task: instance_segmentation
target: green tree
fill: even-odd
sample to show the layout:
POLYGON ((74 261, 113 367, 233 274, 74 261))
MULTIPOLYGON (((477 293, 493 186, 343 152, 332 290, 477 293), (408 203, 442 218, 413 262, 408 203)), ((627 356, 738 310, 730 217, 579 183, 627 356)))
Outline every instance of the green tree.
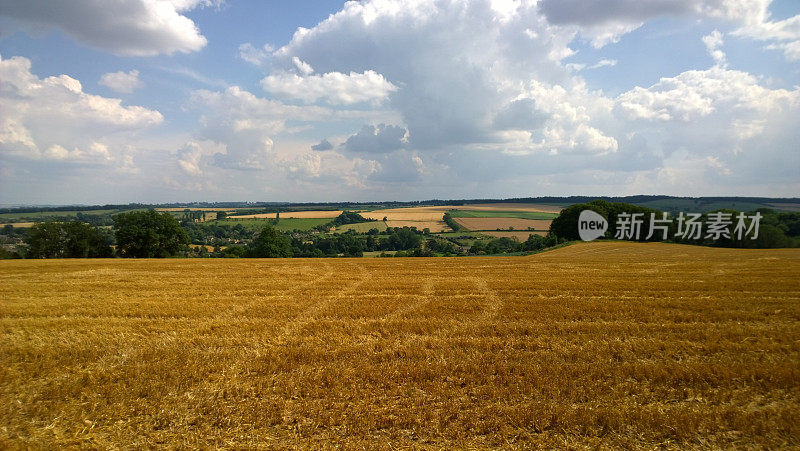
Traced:
POLYGON ((218 220, 222 220, 227 218, 227 213, 224 211, 218 211, 216 214, 216 219, 218 220))
POLYGON ((79 221, 62 222, 56 221, 48 221, 36 224, 32 227, 28 239, 29 248, 28 257, 33 258, 85 258, 108 257, 113 256, 113 251, 103 234, 96 228, 79 221))
POLYGON ((153 210, 120 213, 114 216, 117 245, 120 255, 124 257, 149 258, 160 258, 174 256, 186 250, 189 240, 187 233, 173 217, 167 212, 159 213, 153 210))
POLYGON ((390 250, 405 250, 419 247, 422 241, 422 237, 415 231, 417 230, 407 227, 395 228, 388 238, 388 245, 390 250))
POLYGON ((113 256, 113 250, 108 239, 103 234, 100 230, 82 222, 76 221, 72 221, 64 224, 66 232, 65 255, 69 258, 105 258, 113 256))
POLYGON ((28 240, 29 249, 27 254, 29 258, 60 258, 64 257, 64 244, 66 240, 66 232, 62 226, 62 223, 54 221, 49 221, 35 224, 30 230, 28 240))
POLYGON ((290 239, 271 226, 267 225, 261 231, 251 244, 249 254, 253 257, 271 258, 292 257, 291 243, 290 239))

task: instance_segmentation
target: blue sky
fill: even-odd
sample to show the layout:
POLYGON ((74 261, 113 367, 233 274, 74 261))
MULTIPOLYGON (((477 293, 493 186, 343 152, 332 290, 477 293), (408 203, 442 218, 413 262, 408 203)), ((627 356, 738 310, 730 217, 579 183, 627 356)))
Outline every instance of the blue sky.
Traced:
POLYGON ((792 0, 677 0, 405 1, 373 0, 349 3, 325 1, 116 0, 99 10, 91 0, 54 4, 46 0, 4 1, 0 18, 0 204, 42 204, 249 200, 254 201, 319 201, 630 194, 798 196, 800 186, 800 4, 792 0))

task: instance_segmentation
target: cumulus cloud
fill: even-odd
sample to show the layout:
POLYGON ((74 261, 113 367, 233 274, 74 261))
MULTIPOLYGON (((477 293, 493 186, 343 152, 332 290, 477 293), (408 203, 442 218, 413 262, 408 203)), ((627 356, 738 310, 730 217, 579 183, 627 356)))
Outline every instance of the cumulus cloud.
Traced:
POLYGON ((179 166, 181 170, 190 175, 202 175, 203 172, 200 167, 200 161, 203 154, 203 148, 198 142, 190 141, 180 148, 177 153, 179 166))
POLYGON ((120 55, 131 56, 152 56, 160 54, 187 53, 198 51, 206 45, 207 41, 193 21, 182 14, 198 7, 209 6, 215 3, 207 0, 118 0, 100 3, 94 0, 75 0, 67 2, 55 2, 47 0, 5 1, 0 13, 22 28, 39 30, 43 27, 58 29, 82 43, 120 55))
MULTIPOLYGON (((648 87, 636 87, 614 98, 592 90, 562 60, 574 53, 569 46, 579 32, 599 46, 658 15, 692 15, 734 21, 736 26, 763 23, 769 16, 752 2, 683 0, 676 2, 608 2, 614 13, 569 17, 567 8, 556 14, 554 3, 472 1, 411 2, 376 0, 346 3, 343 10, 310 29, 299 28, 290 42, 281 49, 263 48, 252 62, 275 69, 261 82, 268 92, 287 99, 343 105, 382 100, 381 106, 397 111, 396 120, 365 119, 375 111, 349 111, 329 106, 289 104, 261 98, 235 87, 221 92, 198 91, 192 98, 203 113, 202 126, 194 138, 218 143, 214 154, 200 153, 199 168, 206 164, 238 169, 255 168, 274 177, 285 177, 305 189, 342 184, 342 174, 354 171, 345 186, 380 194, 384 188, 413 180, 422 190, 435 186, 464 186, 464 179, 510 188, 534 175, 552 181, 551 190, 563 189, 578 173, 604 192, 603 186, 635 186, 647 189, 685 177, 701 176, 728 186, 759 170, 791 184, 786 167, 798 167, 797 158, 787 151, 797 134, 797 91, 766 88, 754 75, 726 69, 721 48, 724 36, 716 31, 702 40, 717 63, 712 69, 679 73, 648 87), (287 151, 286 136, 318 121, 352 120, 362 113, 367 124, 356 133, 331 141, 304 142, 287 151), (354 79, 369 73, 394 87, 362 98, 348 97, 354 79)), ((617 60, 602 59, 581 69, 612 67, 617 60)), ((186 170, 194 170, 194 153, 186 152, 186 170)))
POLYGON ((200 121, 201 127, 195 133, 195 139, 222 144, 222 149, 214 153, 213 164, 230 169, 247 170, 267 170, 271 168, 276 157, 274 150, 274 136, 292 131, 287 127, 287 121, 302 123, 328 122, 355 119, 367 117, 371 112, 332 109, 314 105, 289 105, 279 101, 261 98, 234 85, 221 92, 217 91, 199 90, 192 93, 190 106, 203 113, 200 121))
POLYGON ((164 117, 157 111, 137 106, 123 106, 120 99, 109 98, 85 93, 79 81, 67 75, 53 76, 41 79, 31 72, 31 61, 21 56, 0 60, 0 109, 4 112, 0 121, 0 152, 9 155, 34 159, 72 160, 97 163, 117 161, 122 166, 128 165, 130 159, 125 143, 131 138, 128 134, 162 123, 164 117))
POLYGON ((132 70, 129 72, 122 72, 106 73, 102 75, 99 84, 107 87, 119 93, 131 93, 135 90, 144 86, 144 84, 139 78, 139 70, 132 70))
POLYGON ((689 158, 700 158, 724 169, 718 173, 729 182, 752 183, 768 175, 770 184, 793 181, 792 168, 800 168, 800 155, 793 151, 793 141, 800 138, 800 87, 792 90, 772 89, 760 85, 757 78, 745 72, 729 70, 716 66, 704 71, 688 71, 671 78, 665 78, 649 88, 638 87, 617 97, 617 108, 620 113, 638 121, 628 127, 635 127, 653 143, 660 143, 666 154, 681 151, 688 152, 689 158))
MULTIPOLYGON (((671 74, 651 86, 635 87, 613 98, 591 89, 577 71, 616 65, 615 59, 590 60, 581 67, 565 65, 564 58, 575 53, 570 45, 578 35, 601 47, 658 15, 712 17, 733 22, 734 31, 750 27, 752 39, 762 39, 753 31, 771 22, 763 2, 724 0, 633 1, 579 2, 595 13, 586 13, 573 2, 514 2, 441 0, 436 2, 370 0, 348 3, 338 12, 311 29, 300 28, 284 48, 242 44, 238 58, 268 70, 261 84, 271 97, 261 97, 238 87, 193 91, 188 108, 201 116, 197 130, 168 148, 176 186, 203 188, 202 178, 219 180, 233 196, 296 193, 337 193, 350 199, 359 193, 393 198, 401 185, 406 196, 430 196, 431 189, 459 196, 474 192, 478 196, 540 193, 574 193, 575 177, 581 176, 581 192, 629 189, 649 192, 662 186, 679 190, 752 183, 767 174, 781 186, 796 186, 790 169, 800 167, 793 143, 800 141, 798 90, 770 89, 755 75, 726 69, 722 34, 716 30, 702 39, 716 63, 711 69, 671 74), (686 177, 703 177, 704 183, 683 183, 686 177)), ((1 130, 3 139, 22 150, 30 142, 38 149, 37 158, 91 160, 117 159, 115 145, 98 132, 85 139, 43 140, 43 134, 21 122, 5 122, 1 130)), ((793 42, 789 22, 763 34, 765 45, 789 47, 793 42)), ((60 85, 81 91, 78 81, 65 77, 60 85)))
MULTIPOLYGON (((311 29, 298 29, 290 43, 274 52, 274 62, 289 70, 295 57, 308 63, 319 73, 343 73, 375 71, 398 88, 388 98, 386 104, 399 112, 410 133, 409 144, 418 149, 438 149, 453 145, 496 143, 501 138, 493 127, 494 116, 510 102, 516 100, 528 79, 536 79, 551 84, 570 83, 569 72, 560 64, 563 58, 573 53, 568 45, 575 32, 550 26, 533 3, 510 3, 483 1, 466 2, 454 1, 430 2, 403 1, 393 2, 376 0, 363 2, 347 2, 343 9, 311 29)), ((303 79, 297 75, 289 75, 281 85, 303 79)))
POLYGON ((800 101, 800 88, 791 91, 782 89, 771 89, 761 86, 753 75, 744 72, 714 67, 703 71, 688 71, 671 78, 663 78, 656 84, 646 89, 638 87, 619 96, 617 100, 618 105, 630 118, 666 121, 691 122, 714 113, 732 115, 739 117, 755 117, 775 111, 783 111, 800 101))
POLYGON ((405 145, 407 141, 406 136, 407 132, 405 128, 393 125, 379 124, 378 126, 368 125, 364 125, 359 132, 351 136, 344 142, 343 147, 348 150, 353 152, 376 153, 385 153, 400 149, 405 145))
POLYGON ((238 49, 238 54, 239 58, 247 62, 256 66, 262 66, 266 64, 274 50, 268 43, 259 48, 250 43, 242 43, 238 49))
POLYGON ((291 99, 299 99, 305 102, 310 103, 323 99, 329 103, 345 105, 370 101, 380 101, 384 99, 392 92, 397 90, 396 86, 374 71, 368 70, 362 73, 351 72, 347 74, 336 72, 331 72, 319 75, 305 75, 314 72, 310 65, 295 58, 298 69, 306 76, 285 72, 270 75, 261 80, 261 85, 265 90, 275 95, 291 99))
POLYGON ((315 151, 324 151, 331 150, 334 148, 332 144, 326 139, 323 139, 320 143, 311 146, 311 149, 315 151))

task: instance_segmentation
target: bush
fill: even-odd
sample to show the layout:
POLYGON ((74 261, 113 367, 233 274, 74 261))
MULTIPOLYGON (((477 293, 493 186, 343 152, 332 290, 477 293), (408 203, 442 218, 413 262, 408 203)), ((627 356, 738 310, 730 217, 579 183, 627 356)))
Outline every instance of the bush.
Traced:
POLYGON ((465 228, 461 226, 452 216, 448 211, 447 213, 445 213, 443 217, 443 221, 454 231, 459 231, 465 228))

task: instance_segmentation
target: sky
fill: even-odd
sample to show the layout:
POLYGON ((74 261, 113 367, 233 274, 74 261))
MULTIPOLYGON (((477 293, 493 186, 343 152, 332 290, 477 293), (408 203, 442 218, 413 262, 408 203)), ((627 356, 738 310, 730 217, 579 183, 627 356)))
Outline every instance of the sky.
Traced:
POLYGON ((126 0, 53 2, 49 0, 0 0, 0 204, 93 204, 138 202, 247 201, 329 202, 593 195, 663 194, 681 196, 800 197, 800 3, 796 0, 368 0, 360 1, 126 0))

